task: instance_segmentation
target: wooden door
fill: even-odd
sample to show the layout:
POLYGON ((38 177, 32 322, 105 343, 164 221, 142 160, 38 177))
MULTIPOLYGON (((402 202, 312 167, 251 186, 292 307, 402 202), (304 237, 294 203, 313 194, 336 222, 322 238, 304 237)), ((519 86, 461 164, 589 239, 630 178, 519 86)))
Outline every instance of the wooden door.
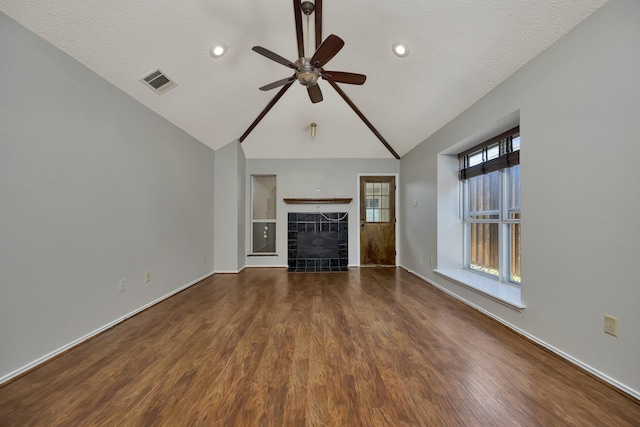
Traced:
POLYGON ((394 176, 361 176, 360 182, 360 265, 381 265, 396 266, 395 231, 396 218, 395 211, 395 192, 396 188, 394 176))

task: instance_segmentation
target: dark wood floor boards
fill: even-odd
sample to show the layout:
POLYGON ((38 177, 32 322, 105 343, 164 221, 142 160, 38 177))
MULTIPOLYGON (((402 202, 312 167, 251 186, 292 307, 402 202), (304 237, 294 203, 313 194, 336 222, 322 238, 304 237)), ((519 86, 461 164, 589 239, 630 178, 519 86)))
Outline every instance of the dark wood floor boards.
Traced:
POLYGON ((287 273, 282 269, 248 269, 239 274, 216 275, 143 312, 51 362, 0 389, 0 426, 48 425, 293 426, 638 426, 640 418, 640 405, 597 380, 400 269, 388 268, 355 268, 346 273, 287 273))

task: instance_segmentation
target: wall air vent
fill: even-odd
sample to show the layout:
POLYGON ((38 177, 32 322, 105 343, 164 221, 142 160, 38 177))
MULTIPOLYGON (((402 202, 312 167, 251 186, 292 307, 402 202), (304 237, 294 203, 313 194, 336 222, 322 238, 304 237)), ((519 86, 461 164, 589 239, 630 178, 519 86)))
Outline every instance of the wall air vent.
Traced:
POLYGON ((158 94, 162 94, 169 90, 177 85, 174 81, 172 81, 161 69, 156 69, 139 80, 158 94))

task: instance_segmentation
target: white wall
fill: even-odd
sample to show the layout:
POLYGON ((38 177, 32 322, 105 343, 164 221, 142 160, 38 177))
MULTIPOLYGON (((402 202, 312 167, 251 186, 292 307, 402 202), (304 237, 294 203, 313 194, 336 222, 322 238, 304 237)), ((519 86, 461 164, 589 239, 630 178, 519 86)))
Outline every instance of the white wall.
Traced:
POLYGON ((0 13, 0 383, 39 360, 144 306, 210 273, 213 269, 213 210, 214 152, 129 97, 74 60, 0 13), (126 291, 119 292, 119 279, 126 279, 126 291), (145 271, 151 272, 151 283, 144 282, 145 271))
POLYGON ((638 266, 640 255, 640 229, 637 218, 640 210, 640 142, 640 78, 640 2, 633 0, 613 0, 483 98, 404 157, 401 162, 402 247, 401 264, 545 344, 638 397, 640 393, 640 324, 638 266), (452 182, 451 160, 443 154, 461 151, 489 132, 507 129, 508 122, 519 117, 521 129, 522 259, 524 313, 519 313, 435 275, 430 266, 417 263, 419 257, 437 256, 438 267, 452 267, 456 256, 446 239, 461 240, 456 187, 452 182), (603 317, 605 313, 618 316, 621 334, 616 338, 603 333, 603 317), (418 201, 418 207, 409 207, 414 199, 418 201))
MULTIPOLYGON (((272 266, 287 266, 287 212, 349 212, 349 265, 359 265, 358 252, 359 221, 358 204, 358 175, 395 174, 399 173, 399 160, 393 159, 247 159, 246 175, 247 179, 247 206, 250 206, 250 176, 257 174, 277 174, 277 199, 276 204, 277 216, 276 229, 277 237, 276 241, 277 257, 247 257, 247 266, 267 265, 272 266), (284 203, 282 198, 329 198, 331 197, 350 197, 354 200, 349 204, 293 205, 284 203)), ((245 223, 248 231, 250 223, 250 212, 246 214, 245 223)), ((246 240, 247 248, 251 248, 250 242, 246 240)), ((247 240, 252 235, 249 230, 247 240)))

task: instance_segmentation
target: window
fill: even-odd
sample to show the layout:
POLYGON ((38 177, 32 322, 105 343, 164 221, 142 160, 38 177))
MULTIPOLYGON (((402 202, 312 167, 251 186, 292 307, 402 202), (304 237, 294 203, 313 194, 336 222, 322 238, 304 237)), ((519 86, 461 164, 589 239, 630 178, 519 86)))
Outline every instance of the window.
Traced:
POLYGON ((252 175, 252 204, 251 208, 252 216, 252 253, 276 253, 276 175, 252 175))
POLYGON ((366 222, 390 222, 390 182, 365 182, 365 206, 366 222))
POLYGON ((520 169, 519 160, 520 140, 519 129, 517 127, 459 154, 460 170, 459 176, 463 186, 464 226, 464 263, 465 269, 487 275, 500 281, 516 284, 521 284, 520 259, 520 169))

